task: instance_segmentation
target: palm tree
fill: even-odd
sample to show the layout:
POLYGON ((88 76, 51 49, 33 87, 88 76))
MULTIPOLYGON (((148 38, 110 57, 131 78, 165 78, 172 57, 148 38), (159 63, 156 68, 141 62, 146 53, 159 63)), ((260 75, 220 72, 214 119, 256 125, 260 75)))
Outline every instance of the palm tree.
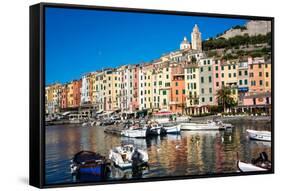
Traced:
POLYGON ((222 106, 224 110, 225 113, 227 109, 227 108, 231 108, 231 107, 235 106, 235 101, 231 94, 231 89, 232 88, 228 87, 223 86, 222 88, 218 90, 216 94, 217 98, 218 104, 222 106))

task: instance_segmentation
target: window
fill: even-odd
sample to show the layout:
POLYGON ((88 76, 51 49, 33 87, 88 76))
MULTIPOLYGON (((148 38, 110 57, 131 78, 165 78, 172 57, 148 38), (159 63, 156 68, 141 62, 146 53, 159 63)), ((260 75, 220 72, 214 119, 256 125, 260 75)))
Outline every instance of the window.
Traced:
POLYGON ((269 73, 267 71, 266 73, 266 77, 269 77, 269 73))
POLYGON ((201 91, 202 94, 204 94, 204 88, 202 88, 201 91))
POLYGON ((243 75, 242 74, 242 71, 239 71, 239 76, 243 75))
POLYGON ((203 67, 202 68, 201 66, 200 71, 203 72, 203 67))
POLYGON ((254 77, 254 73, 250 73, 250 77, 254 77))
POLYGON ((211 67, 209 65, 208 70, 209 71, 211 71, 211 67))
POLYGON ((216 86, 218 87, 219 86, 219 82, 216 82, 216 86))
POLYGON ((212 100, 212 97, 209 97, 209 101, 212 102, 213 98, 212 100))
POLYGON ((212 93, 212 88, 209 88, 209 93, 212 93))
POLYGON ((236 73, 233 73, 233 76, 236 77, 236 73))
POLYGON ((204 65, 206 65, 206 60, 204 60, 204 65))
POLYGON ((222 78, 224 78, 224 73, 221 74, 222 78))
POLYGON ((215 66, 215 70, 218 71, 218 66, 215 66))
POLYGON ((203 103, 204 101, 205 103, 205 98, 204 97, 201 99, 203 103))
POLYGON ((204 77, 201 77, 201 83, 204 83, 204 77))
POLYGON ((266 82, 266 87, 270 86, 269 85, 269 82, 267 80, 266 82))
POLYGON ((253 65, 250 65, 250 69, 253 69, 253 65))
POLYGON ((246 85, 248 85, 248 82, 246 78, 244 81, 245 86, 246 85))
POLYGON ((217 74, 219 73, 216 73, 216 77, 217 79, 219 75, 217 74))
POLYGON ((176 95, 178 95, 178 90, 176 90, 176 95))
POLYGON ((196 83, 194 83, 194 89, 196 89, 196 83))
POLYGON ((236 90, 234 88, 232 91, 232 94, 235 94, 236 92, 236 90))
POLYGON ((264 85, 263 84, 263 81, 261 79, 259 82, 260 86, 264 85))
POLYGON ((246 71, 248 70, 244 71, 244 75, 248 75, 248 71, 246 71))
POLYGON ((166 99, 163 99, 163 105, 167 105, 167 103, 166 99))
POLYGON ((259 64, 259 68, 261 68, 261 64, 259 64))
POLYGON ((212 79, 210 75, 209 77, 209 83, 213 82, 212 81, 212 79))
POLYGON ((221 66, 221 70, 224 70, 224 66, 221 66))
POLYGON ((224 81, 222 81, 222 86, 224 86, 224 81))
POLYGON ((262 72, 259 72, 259 77, 262 77, 262 72))
POLYGON ((236 65, 233 65, 233 69, 236 69, 236 65))
POLYGON ((163 90, 163 95, 166 95, 167 94, 166 90, 163 90))
POLYGON ((210 64, 210 60, 208 60, 208 66, 210 64))
POLYGON ((178 86, 178 82, 177 81, 175 85, 178 86))
POLYGON ((242 80, 239 80, 239 85, 242 85, 242 80))
POLYGON ((228 70, 231 70, 231 65, 229 65, 228 68, 228 70))
POLYGON ((182 94, 185 94, 185 89, 183 89, 182 92, 182 94))
POLYGON ((229 78, 231 78, 231 73, 228 74, 229 78))
POLYGON ((162 84, 162 81, 159 81, 159 86, 163 85, 162 84))
POLYGON ((169 79, 169 75, 166 75, 166 79, 169 79))
POLYGON ((265 68, 268 68, 268 64, 265 64, 265 68))

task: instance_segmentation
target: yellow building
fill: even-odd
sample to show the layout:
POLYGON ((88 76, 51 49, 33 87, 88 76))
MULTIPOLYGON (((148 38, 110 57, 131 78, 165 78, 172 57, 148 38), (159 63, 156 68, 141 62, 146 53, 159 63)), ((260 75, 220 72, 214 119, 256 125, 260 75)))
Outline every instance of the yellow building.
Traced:
POLYGON ((239 60, 237 59, 233 59, 235 60, 229 60, 225 62, 221 63, 221 85, 226 87, 230 87, 232 89, 231 92, 234 99, 236 102, 238 99, 238 72, 239 60))
POLYGON ((46 87, 45 92, 45 96, 46 98, 45 103, 47 107, 46 108, 46 112, 47 114, 51 114, 58 113, 60 110, 60 98, 61 88, 61 84, 57 83, 50 85, 46 87))

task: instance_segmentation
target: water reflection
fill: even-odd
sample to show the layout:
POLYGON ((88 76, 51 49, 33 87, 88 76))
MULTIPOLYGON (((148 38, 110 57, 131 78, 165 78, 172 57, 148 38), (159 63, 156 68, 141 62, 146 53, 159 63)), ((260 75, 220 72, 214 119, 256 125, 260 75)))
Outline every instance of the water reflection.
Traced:
POLYGON ((102 128, 95 127, 89 128, 81 127, 78 125, 71 125, 46 127, 46 180, 47 184, 66 183, 78 181, 72 177, 69 166, 72 156, 81 150, 91 150, 106 156, 111 148, 124 144, 132 144, 139 148, 147 151, 149 156, 149 168, 137 173, 132 172, 131 170, 123 171, 117 168, 112 168, 109 179, 119 179, 142 178, 168 176, 178 176, 217 173, 236 172, 236 153, 238 152, 241 160, 249 161, 263 151, 267 152, 270 157, 271 150, 271 143, 267 142, 252 141, 247 138, 246 129, 270 130, 270 123, 260 123, 244 122, 233 124, 236 126, 230 131, 184 131, 179 135, 168 135, 164 137, 157 137, 149 139, 138 139, 121 137, 104 133, 102 128))

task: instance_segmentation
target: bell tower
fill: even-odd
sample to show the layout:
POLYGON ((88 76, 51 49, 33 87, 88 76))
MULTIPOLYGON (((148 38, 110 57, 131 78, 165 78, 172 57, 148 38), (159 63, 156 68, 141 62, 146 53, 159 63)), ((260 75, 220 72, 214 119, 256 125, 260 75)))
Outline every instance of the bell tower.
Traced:
POLYGON ((191 34, 192 48, 192 49, 197 50, 203 51, 202 50, 202 45, 201 32, 200 32, 198 27, 196 23, 191 34))

